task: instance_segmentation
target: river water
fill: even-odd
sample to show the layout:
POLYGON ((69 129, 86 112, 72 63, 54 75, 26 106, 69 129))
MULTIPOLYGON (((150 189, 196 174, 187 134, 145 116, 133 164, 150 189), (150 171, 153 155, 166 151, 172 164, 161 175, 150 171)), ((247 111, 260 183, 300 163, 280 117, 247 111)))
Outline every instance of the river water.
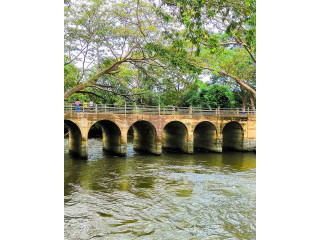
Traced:
POLYGON ((135 153, 129 144, 127 157, 119 157, 109 156, 102 153, 102 142, 98 139, 89 139, 88 148, 89 157, 87 161, 71 158, 68 153, 68 140, 65 138, 64 184, 65 198, 64 202, 65 208, 65 239, 174 239, 255 239, 256 197, 255 191, 256 163, 256 155, 252 153, 246 153, 232 152, 220 154, 216 153, 197 153, 192 155, 172 153, 166 153, 160 156, 135 153))

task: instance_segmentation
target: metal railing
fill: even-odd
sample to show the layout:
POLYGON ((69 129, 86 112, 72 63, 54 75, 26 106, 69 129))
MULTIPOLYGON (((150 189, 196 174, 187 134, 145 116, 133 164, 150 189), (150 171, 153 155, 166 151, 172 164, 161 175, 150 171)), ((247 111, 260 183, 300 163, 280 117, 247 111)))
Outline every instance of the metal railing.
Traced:
POLYGON ((133 114, 156 115, 189 115, 212 116, 243 116, 243 117, 256 115, 256 111, 248 108, 244 111, 240 108, 208 108, 192 107, 160 106, 131 105, 101 104, 94 104, 93 106, 89 106, 89 104, 80 104, 77 106, 74 104, 64 104, 64 113, 88 113, 101 114, 105 113, 112 114, 133 114))

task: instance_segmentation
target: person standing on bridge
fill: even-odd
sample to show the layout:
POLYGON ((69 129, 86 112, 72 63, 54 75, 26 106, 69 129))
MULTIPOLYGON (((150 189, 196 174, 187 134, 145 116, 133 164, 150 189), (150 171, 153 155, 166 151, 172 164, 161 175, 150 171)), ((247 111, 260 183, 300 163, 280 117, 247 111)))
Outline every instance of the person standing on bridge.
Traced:
POLYGON ((91 111, 93 111, 93 102, 90 98, 89 106, 91 111))
POLYGON ((79 113, 80 111, 80 105, 79 107, 80 102, 78 100, 75 102, 76 108, 76 112, 79 113))
POLYGON ((242 114, 245 114, 246 112, 246 110, 244 106, 242 109, 242 114))

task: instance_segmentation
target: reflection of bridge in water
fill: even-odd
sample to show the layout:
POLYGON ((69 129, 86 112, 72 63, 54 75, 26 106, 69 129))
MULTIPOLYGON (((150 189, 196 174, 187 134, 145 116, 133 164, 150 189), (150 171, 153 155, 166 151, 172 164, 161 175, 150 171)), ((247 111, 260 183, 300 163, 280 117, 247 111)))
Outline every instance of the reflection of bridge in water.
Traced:
POLYGON ((89 131, 94 124, 98 124, 102 131, 103 150, 118 155, 126 155, 127 147, 127 138, 129 129, 133 131, 133 145, 135 149, 156 154, 162 154, 162 148, 180 151, 186 153, 193 153, 195 149, 216 152, 221 152, 225 149, 229 149, 239 151, 255 151, 256 147, 256 120, 255 111, 248 109, 244 111, 240 109, 221 109, 187 108, 149 106, 105 105, 85 106, 81 105, 77 108, 73 105, 65 105, 64 112, 64 122, 69 131, 69 149, 70 153, 85 158, 87 157, 87 144, 89 131))

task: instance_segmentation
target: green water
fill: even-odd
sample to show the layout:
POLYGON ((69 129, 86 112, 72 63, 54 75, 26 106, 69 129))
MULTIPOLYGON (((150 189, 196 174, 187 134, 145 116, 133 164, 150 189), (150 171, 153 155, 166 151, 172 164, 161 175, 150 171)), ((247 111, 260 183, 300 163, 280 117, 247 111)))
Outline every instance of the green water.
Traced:
POLYGON ((256 195, 255 196, 256 157, 255 153, 198 153, 191 155, 184 154, 168 153, 158 156, 137 154, 132 149, 132 144, 128 148, 128 157, 118 157, 103 155, 102 150, 102 141, 97 139, 89 139, 89 157, 87 161, 72 159, 68 154, 68 140, 65 140, 65 183, 64 187, 65 195, 65 239, 255 239, 256 195))

